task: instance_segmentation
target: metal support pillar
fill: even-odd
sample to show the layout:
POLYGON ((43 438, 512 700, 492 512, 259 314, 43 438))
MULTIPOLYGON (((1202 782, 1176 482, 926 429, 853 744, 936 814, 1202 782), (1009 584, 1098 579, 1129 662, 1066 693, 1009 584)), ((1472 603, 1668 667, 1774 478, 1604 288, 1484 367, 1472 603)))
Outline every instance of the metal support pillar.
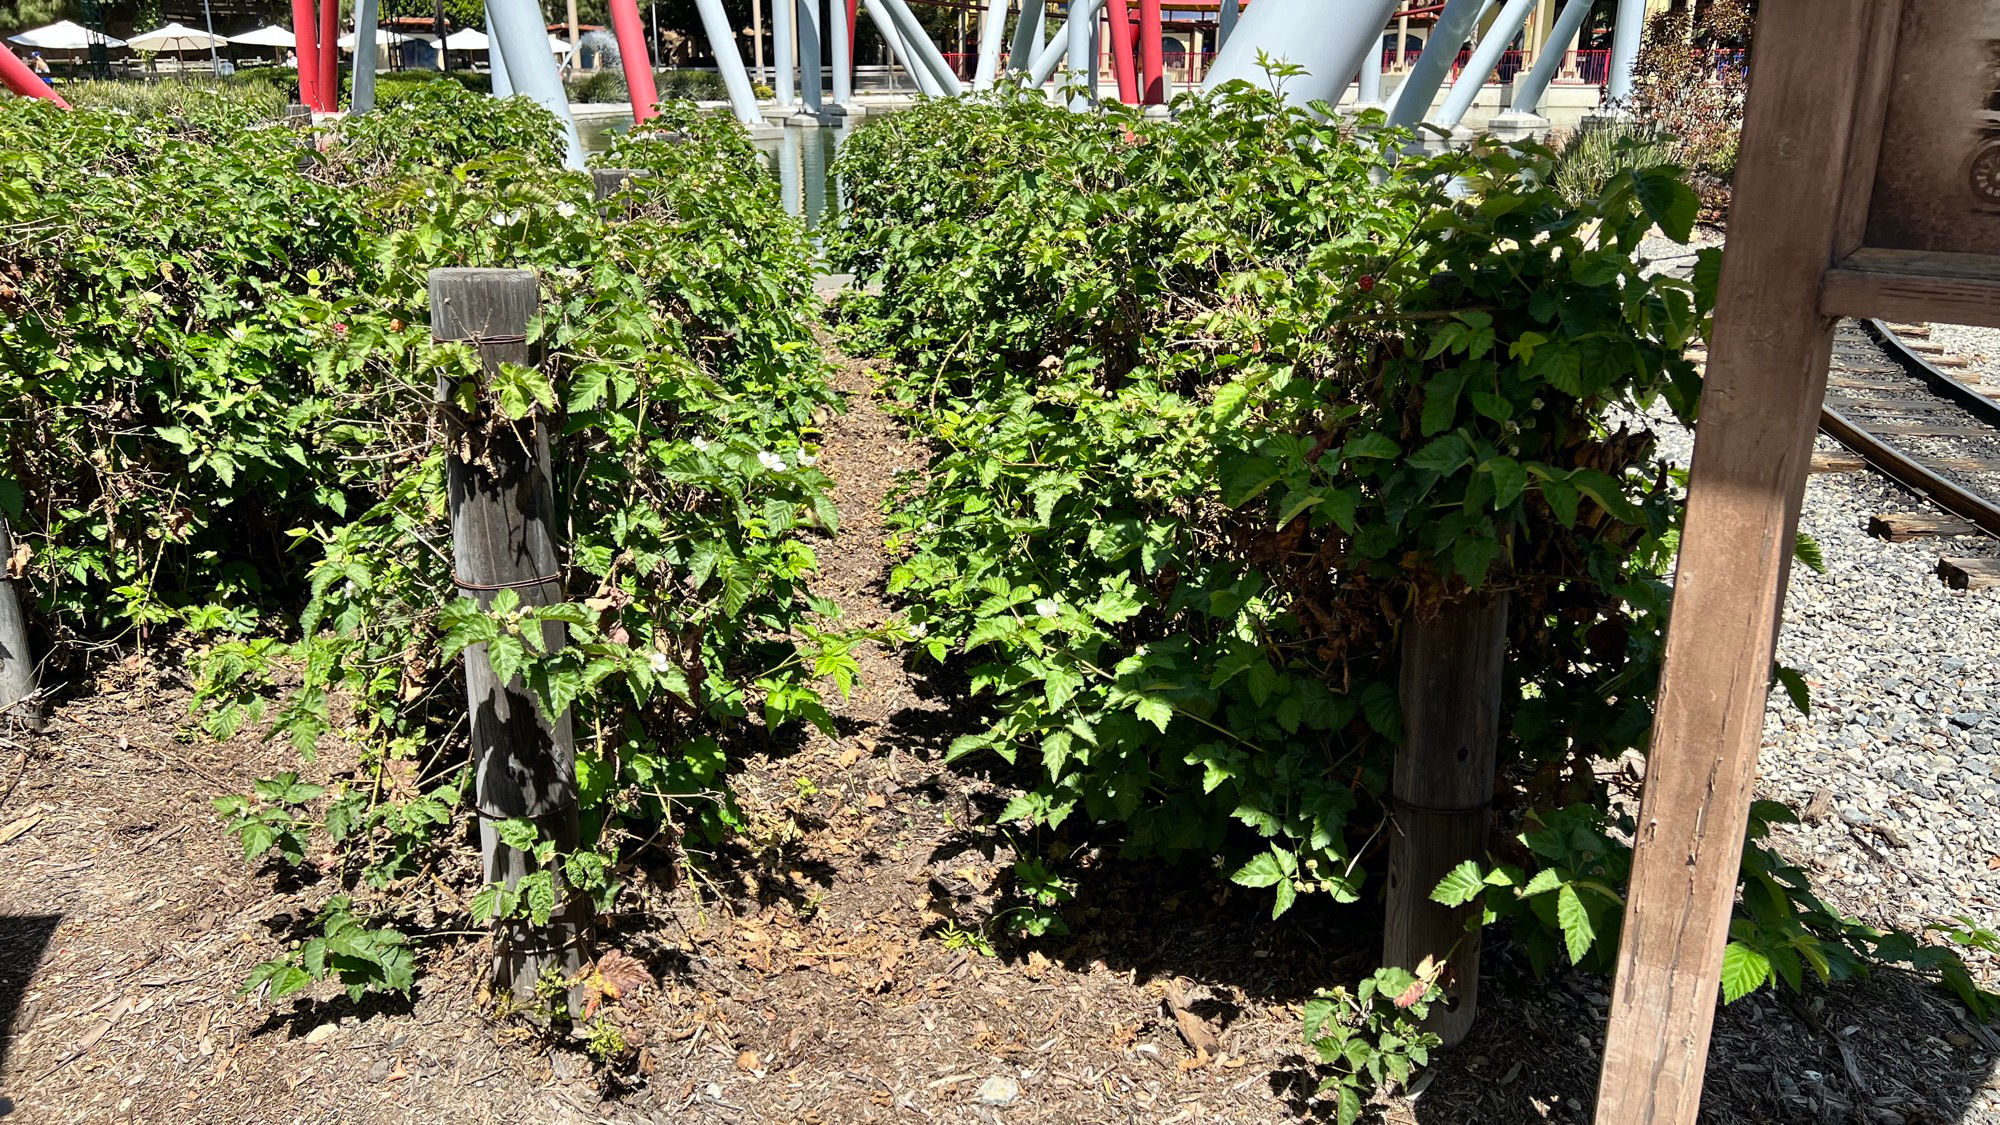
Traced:
POLYGON ((1643 36, 1646 11, 1646 0, 1619 0, 1614 29, 1605 97, 1606 104, 1617 108, 1631 98, 1634 71, 1643 36))
POLYGON ((1218 15, 1217 49, 1220 50, 1234 32, 1241 14, 1240 0, 1222 0, 1218 15))
POLYGON ((566 145, 566 165, 578 171, 586 167, 583 149, 549 43, 544 15, 536 0, 489 0, 488 12, 497 36, 494 42, 504 54, 508 76, 516 92, 534 100, 555 115, 563 127, 566 145))
POLYGON ((1460 48, 1472 34, 1485 0, 1447 0, 1430 37, 1391 102, 1388 119, 1390 126, 1409 127, 1425 119, 1438 90, 1449 73, 1460 48))
POLYGON ((1080 19, 1074 9, 1066 28, 1068 84, 1071 91, 1068 104, 1072 111, 1082 112, 1093 109, 1097 60, 1093 45, 1097 18, 1080 19))
POLYGON ((974 90, 988 89, 994 84, 998 71, 1008 9, 1008 0, 988 0, 979 36, 979 57, 974 79, 974 90))
POLYGON ((1164 105, 1167 101, 1164 73, 1164 57, 1161 0, 1140 0, 1139 82, 1141 103, 1147 105, 1164 105))
POLYGON ((1307 74, 1286 82, 1283 88, 1286 100, 1301 105, 1320 100, 1336 102, 1359 70, 1367 51, 1379 51, 1381 32, 1400 0, 1350 0, 1340 5, 1321 0, 1257 0, 1245 10, 1230 39, 1220 48, 1202 88, 1210 92, 1227 82, 1240 79, 1261 86, 1270 81, 1257 60, 1260 50, 1280 61, 1303 65, 1307 74))
POLYGON ((738 119, 746 125, 760 124, 763 120, 729 21, 720 0, 696 0, 711 50, 728 91, 733 110, 738 119))
POLYGON ((1120 101, 1129 105, 1140 104, 1134 53, 1135 26, 1131 18, 1128 0, 1109 0, 1106 16, 1110 26, 1110 47, 1112 67, 1120 101))
POLYGON ((849 113, 854 99, 852 86, 853 58, 850 35, 851 31, 841 0, 834 0, 827 14, 830 61, 832 72, 832 97, 830 111, 839 114, 849 113))
POLYGON ((824 105, 824 75, 822 59, 823 53, 821 34, 821 0, 791 0, 796 6, 801 101, 805 111, 814 114, 822 112, 824 105))
POLYGON ((1039 86, 1048 81, 1068 54, 1068 31, 1070 23, 1080 18, 1087 22, 1095 17, 1105 0, 1074 0, 1070 14, 1070 21, 1058 26, 1029 69, 1028 76, 1031 85, 1039 86))
POLYGON ((377 56, 378 0, 355 0, 355 51, 349 115, 356 116, 369 112, 375 105, 377 56))
POLYGON ((1537 0, 1508 0, 1507 5, 1489 26, 1448 95, 1434 123, 1446 128, 1456 128, 1483 88, 1487 79, 1494 71, 1508 45, 1532 12, 1537 0))
MULTIPOLYGON (((1383 74, 1382 57, 1383 53, 1380 48, 1380 37, 1378 34, 1374 48, 1367 51, 1360 62, 1356 106, 1357 110, 1367 108, 1380 108, 1383 103, 1381 87, 1383 74)), ((1224 9, 1231 7, 1225 0, 1224 9)))
POLYGON ((957 77, 904 0, 880 0, 887 10, 915 58, 931 68, 944 94, 951 96, 959 96, 964 91, 957 77))
POLYGON ((1046 26, 1046 0, 1022 0, 1022 11, 1017 23, 1009 54, 1008 69, 1015 71, 1025 71, 1031 68, 1044 46, 1046 26))
POLYGON ((782 111, 796 105, 795 86, 796 73, 795 36, 795 12, 792 0, 775 0, 772 7, 774 72, 772 78, 776 106, 782 111))
POLYGON ((1536 116, 1540 100, 1567 55, 1569 42, 1574 39, 1593 6, 1593 0, 1568 0, 1545 38, 1532 68, 1526 78, 1518 83, 1508 114, 1536 116))
POLYGON ((498 38, 490 6, 485 9, 485 31, 488 41, 489 65, 492 97, 503 98, 514 96, 515 91, 510 79, 498 38))
POLYGON ((635 125, 640 125, 658 114, 657 104, 659 100, 653 71, 645 47, 644 31, 636 0, 609 0, 609 14, 619 49, 622 71, 626 79, 635 125))
POLYGON ((890 50, 893 61, 900 62, 918 86, 919 92, 927 96, 942 96, 943 90, 934 73, 917 55, 881 0, 862 0, 871 19, 890 50))

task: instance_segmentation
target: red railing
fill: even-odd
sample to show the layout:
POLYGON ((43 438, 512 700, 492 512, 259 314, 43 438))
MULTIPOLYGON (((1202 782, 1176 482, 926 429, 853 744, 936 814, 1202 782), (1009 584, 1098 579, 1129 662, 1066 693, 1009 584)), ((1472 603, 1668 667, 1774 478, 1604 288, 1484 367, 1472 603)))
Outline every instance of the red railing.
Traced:
MULTIPOLYGON (((1610 51, 1602 49, 1569 51, 1552 81, 1558 84, 1603 85, 1608 81, 1610 69, 1610 51)), ((1712 81, 1742 75, 1748 64, 1748 52, 1737 49, 1716 49, 1703 52, 1702 63, 1712 81)), ((1531 53, 1520 51, 1506 51, 1495 68, 1495 79, 1503 83, 1511 81, 1532 67, 1535 60, 1531 53)), ((1452 66, 1451 77, 1454 81, 1470 61, 1471 50, 1460 51, 1452 66)), ((1396 72, 1396 59, 1394 49, 1384 50, 1383 65, 1385 71, 1396 72)), ((1405 69, 1414 62, 1420 52, 1408 51, 1403 60, 1405 69)))

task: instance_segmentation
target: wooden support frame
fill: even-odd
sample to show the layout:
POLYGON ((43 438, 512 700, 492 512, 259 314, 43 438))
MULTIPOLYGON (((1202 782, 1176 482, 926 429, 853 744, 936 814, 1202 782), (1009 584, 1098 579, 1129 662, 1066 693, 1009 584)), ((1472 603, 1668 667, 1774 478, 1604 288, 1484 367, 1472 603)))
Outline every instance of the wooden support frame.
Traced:
MULTIPOLYGON (((2000 325, 2000 253, 1957 253, 1935 244, 1936 215, 1969 210, 1965 197, 1911 195, 1901 155, 1887 180, 1897 191, 1877 198, 1885 131, 1911 128, 1909 106, 1936 93, 1938 75, 1897 59, 1902 30, 1961 15, 1963 35, 1982 25, 2000 45, 2000 21, 1977 0, 1762 0, 1758 41, 1692 467, 1674 604, 1637 832, 1595 1119, 1598 1125, 1692 1125, 1696 1121, 1793 543, 1826 383, 1836 317, 1853 315, 2000 325), (1878 208, 1912 208, 1932 229, 1878 208)), ((1984 247, 2000 248, 2000 205, 1978 220, 1984 247)), ((1916 150, 1949 148, 1950 138, 1924 137, 1916 150)))

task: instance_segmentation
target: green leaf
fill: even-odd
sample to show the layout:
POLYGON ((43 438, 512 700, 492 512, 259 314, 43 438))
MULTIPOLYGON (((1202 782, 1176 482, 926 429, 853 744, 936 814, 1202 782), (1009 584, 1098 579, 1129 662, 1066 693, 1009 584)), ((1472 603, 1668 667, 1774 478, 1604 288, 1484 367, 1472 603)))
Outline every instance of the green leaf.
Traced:
POLYGON ((1441 881, 1431 894, 1432 901, 1448 907, 1459 907, 1471 902, 1482 894, 1486 885, 1479 864, 1472 860, 1466 860, 1456 867, 1441 881))
POLYGON ((1243 886, 1256 888, 1271 886, 1288 879, 1297 871, 1297 860, 1295 855, 1273 848, 1252 858, 1231 875, 1232 881, 1243 886))
POLYGON ((540 831, 532 821, 520 818, 514 818, 497 822, 495 830, 503 845, 518 851, 531 852, 540 839, 540 831))
POLYGON ((1770 978, 1772 971, 1770 959, 1763 953, 1741 942, 1731 941, 1725 949, 1721 970, 1721 984, 1725 1003, 1732 1003, 1757 990, 1770 978))
POLYGON ((1692 228, 1699 211, 1699 199, 1678 173, 1665 168, 1647 168, 1635 172, 1635 194, 1645 214, 1669 238, 1678 243, 1686 243, 1692 233, 1692 228))
POLYGON ((1557 917, 1572 963, 1579 963, 1588 953, 1596 937, 1588 913, 1573 885, 1565 883, 1559 888, 1557 898, 1557 917))
POLYGON ((1470 452, 1463 438, 1454 433, 1434 440, 1407 459, 1407 464, 1414 468, 1443 475, 1454 471, 1470 461, 1470 452))
POLYGON ((1528 481, 1528 472, 1518 461, 1508 457, 1497 457, 1485 463, 1484 467, 1492 476, 1495 492, 1493 506, 1496 510, 1505 509, 1514 503, 1522 493, 1528 481))
POLYGON ((1810 716, 1810 689, 1803 675, 1797 670, 1774 664, 1773 675, 1782 686, 1792 703, 1802 715, 1810 716))

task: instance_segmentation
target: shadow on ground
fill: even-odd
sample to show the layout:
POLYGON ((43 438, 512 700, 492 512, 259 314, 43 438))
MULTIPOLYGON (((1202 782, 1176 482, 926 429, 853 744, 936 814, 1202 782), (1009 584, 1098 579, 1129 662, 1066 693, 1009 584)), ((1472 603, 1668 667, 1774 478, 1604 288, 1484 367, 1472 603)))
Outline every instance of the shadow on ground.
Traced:
POLYGON ((46 951, 54 932, 62 919, 62 915, 0 915, 0 1077, 6 1074, 7 1053, 14 1034, 14 1025, 24 1003, 30 982, 46 951))

